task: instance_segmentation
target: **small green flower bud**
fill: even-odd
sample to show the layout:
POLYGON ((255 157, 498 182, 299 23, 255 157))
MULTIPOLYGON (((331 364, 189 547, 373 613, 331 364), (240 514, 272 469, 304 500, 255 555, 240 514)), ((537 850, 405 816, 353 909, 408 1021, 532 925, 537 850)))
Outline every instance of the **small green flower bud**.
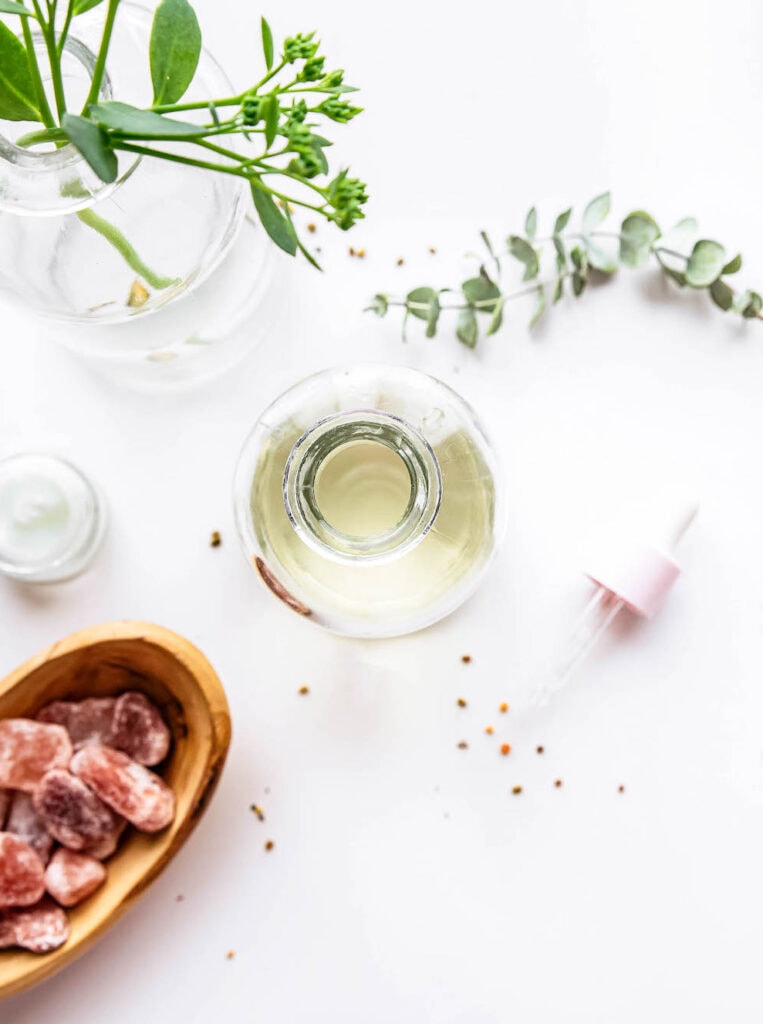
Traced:
POLYGON ((326 58, 313 56, 305 62, 302 69, 297 76, 298 81, 311 82, 319 81, 323 76, 323 66, 326 58))
POLYGON ((352 106, 348 103, 335 97, 331 97, 323 101, 317 108, 318 111, 331 119, 339 123, 347 123, 358 114, 361 112, 362 108, 352 106))
POLYGON ((320 82, 320 85, 329 88, 334 88, 343 84, 344 69, 339 69, 327 73, 320 82))
POLYGON ((250 126, 255 126, 260 119, 260 98, 253 94, 249 94, 243 98, 242 111, 244 123, 250 126))
POLYGON ((303 123, 307 115, 307 105, 304 99, 292 104, 291 108, 287 110, 286 125, 287 128, 293 125, 303 123))
POLYGON ((309 60, 315 56, 319 43, 313 42, 314 32, 307 34, 297 34, 296 36, 287 38, 284 44, 284 57, 289 63, 293 63, 298 59, 304 59, 309 60))

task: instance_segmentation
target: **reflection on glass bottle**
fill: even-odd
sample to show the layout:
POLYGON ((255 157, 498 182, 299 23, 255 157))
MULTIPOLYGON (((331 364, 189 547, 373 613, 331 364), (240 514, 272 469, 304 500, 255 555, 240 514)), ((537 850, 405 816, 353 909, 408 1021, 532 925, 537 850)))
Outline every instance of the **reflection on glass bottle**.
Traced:
POLYGON ((241 452, 236 481, 236 514, 243 545, 269 588, 295 610, 333 631, 358 636, 388 636, 420 629, 452 611, 476 588, 490 559, 502 521, 492 453, 472 410, 449 387, 416 371, 369 366, 326 371, 297 385, 275 402, 261 417, 241 452))

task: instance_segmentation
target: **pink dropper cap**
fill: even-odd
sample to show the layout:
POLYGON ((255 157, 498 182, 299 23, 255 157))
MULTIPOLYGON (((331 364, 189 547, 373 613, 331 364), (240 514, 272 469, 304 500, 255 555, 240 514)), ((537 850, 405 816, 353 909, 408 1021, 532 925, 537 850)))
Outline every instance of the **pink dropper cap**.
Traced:
POLYGON ((684 499, 671 502, 672 510, 666 518, 662 529, 654 530, 636 528, 628 532, 628 536, 620 536, 599 555, 585 571, 593 581, 621 598, 632 612, 647 618, 654 617, 682 571, 671 553, 696 517, 699 507, 697 501, 684 499), (645 534, 651 538, 647 541, 638 538, 645 534))

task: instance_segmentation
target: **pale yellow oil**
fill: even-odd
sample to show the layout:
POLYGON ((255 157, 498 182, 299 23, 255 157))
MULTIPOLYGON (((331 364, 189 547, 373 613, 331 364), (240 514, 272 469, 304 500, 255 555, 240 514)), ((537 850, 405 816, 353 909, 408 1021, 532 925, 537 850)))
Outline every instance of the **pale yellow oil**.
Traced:
MULTIPOLYGON (((270 574, 320 622, 339 631, 402 632, 440 617, 461 601, 480 574, 494 546, 495 488, 493 477, 477 445, 467 431, 451 433, 432 445, 442 473, 442 503, 433 525, 421 541, 402 554, 378 560, 338 560, 309 546, 296 532, 285 510, 282 485, 285 465, 292 448, 305 428, 290 423, 279 428, 263 446, 252 483, 251 514, 264 561, 270 574)), ((324 519, 335 529, 351 537, 373 537, 394 528, 406 513, 412 488, 407 467, 394 450, 375 441, 359 440, 342 445, 329 455, 316 475, 315 497, 324 519)))

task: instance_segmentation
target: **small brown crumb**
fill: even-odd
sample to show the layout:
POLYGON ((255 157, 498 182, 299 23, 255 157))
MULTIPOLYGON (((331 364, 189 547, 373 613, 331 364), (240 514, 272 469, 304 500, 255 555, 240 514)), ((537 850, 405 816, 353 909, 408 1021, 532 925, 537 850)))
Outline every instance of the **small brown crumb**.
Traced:
POLYGON ((365 248, 361 248, 357 250, 357 254, 358 258, 365 258, 366 252, 365 248))
POLYGON ((310 693, 308 685, 304 685, 299 688, 298 693, 300 695, 306 695, 310 693))
POLYGON ((273 840, 269 839, 270 840, 267 840, 264 847, 266 852, 269 852, 273 850, 275 844, 273 840))
POLYGON ((398 266, 402 266, 404 263, 404 259, 401 257, 399 257, 396 262, 397 267, 398 266))
POLYGON ((494 733, 494 729, 492 725, 488 725, 485 729, 485 733, 489 735, 491 735, 494 733))
POLYGON ((428 250, 430 254, 435 254, 436 252, 436 248, 432 246, 430 246, 428 250))
POLYGON ((134 308, 143 306, 149 300, 149 292, 139 279, 135 279, 131 286, 127 301, 127 306, 134 308))
POLYGON ((558 788, 562 787, 562 783, 563 784, 561 779, 557 779, 554 781, 554 785, 557 789, 558 788))
POLYGON ((350 246, 348 252, 351 257, 356 255, 356 253, 354 247, 350 246))
POLYGON ((465 654, 460 657, 462 658, 461 659, 462 663, 467 664, 471 663, 472 660, 471 655, 465 654))
POLYGON ((540 755, 544 754, 544 748, 541 744, 536 747, 536 753, 540 755))
POLYGON ((210 546, 214 548, 221 546, 222 540, 221 535, 219 531, 213 531, 210 538, 210 546))
POLYGON ((619 793, 623 793, 625 790, 625 786, 621 784, 621 785, 618 786, 618 791, 619 793))
POLYGON ((467 702, 466 700, 462 698, 458 698, 457 703, 458 707, 463 708, 467 707, 467 702))
POLYGON ((185 898, 183 894, 178 894, 176 897, 176 902, 183 902, 185 898))
POLYGON ((509 704, 505 702, 504 702, 499 705, 499 712, 504 713, 508 712, 509 708, 509 704))
POLYGON ((229 950, 226 954, 226 959, 228 960, 232 960, 235 956, 235 951, 233 950, 229 950))
POLYGON ((501 755, 506 756, 510 754, 511 750, 511 745, 507 743, 501 744, 500 751, 501 755))
POLYGON ((458 746, 458 749, 467 749, 469 744, 465 741, 460 741, 457 746, 458 746))
POLYGON ((520 785, 515 785, 512 789, 512 794, 514 795, 518 795, 523 792, 523 787, 520 785))
POLYGON ((265 817, 264 813, 259 805, 253 803, 250 808, 251 812, 255 814, 260 821, 264 821, 265 817))
POLYGON ((307 224, 307 228, 308 232, 313 233, 315 233, 316 229, 316 225, 312 222, 307 224))

